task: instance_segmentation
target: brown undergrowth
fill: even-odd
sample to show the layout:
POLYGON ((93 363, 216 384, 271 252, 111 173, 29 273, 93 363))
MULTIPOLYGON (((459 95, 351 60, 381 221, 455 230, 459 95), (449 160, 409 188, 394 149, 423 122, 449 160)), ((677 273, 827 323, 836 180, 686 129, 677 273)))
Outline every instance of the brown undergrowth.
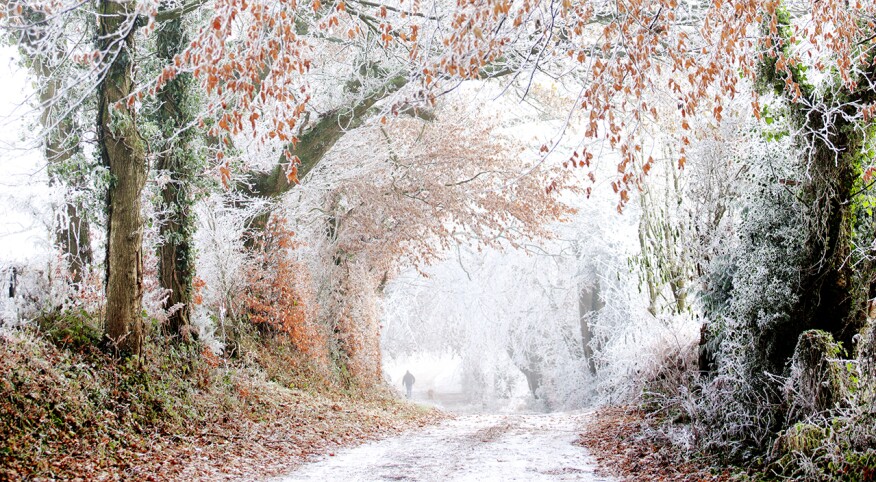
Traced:
POLYGON ((597 461, 604 475, 616 476, 629 481, 710 481, 715 482, 745 479, 738 468, 719 468, 714 460, 701 457, 697 457, 668 442, 663 442, 653 436, 654 431, 644 412, 636 407, 605 407, 596 412, 592 421, 580 436, 577 442, 588 449, 597 461))
POLYGON ((345 388, 325 382, 283 343, 263 347, 262 353, 230 360, 213 355, 197 345, 150 344, 142 359, 119 361, 94 348, 89 332, 81 330, 48 334, 29 330, 0 332, 0 480, 214 480, 247 479, 277 475, 289 471, 313 454, 329 454, 338 447, 356 444, 438 420, 440 413, 399 401, 385 388, 345 388))

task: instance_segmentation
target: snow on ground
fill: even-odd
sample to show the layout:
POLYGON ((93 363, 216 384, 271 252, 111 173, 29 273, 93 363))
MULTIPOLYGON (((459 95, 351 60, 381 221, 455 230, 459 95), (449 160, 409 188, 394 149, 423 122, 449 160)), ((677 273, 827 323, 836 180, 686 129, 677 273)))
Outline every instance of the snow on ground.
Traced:
POLYGON ((396 437, 366 444, 355 448, 339 450, 334 456, 327 456, 305 465, 295 472, 273 482, 318 481, 565 481, 569 480, 594 482, 613 480, 594 475, 595 462, 583 447, 574 444, 581 428, 590 417, 589 412, 542 414, 485 414, 464 416, 396 437))

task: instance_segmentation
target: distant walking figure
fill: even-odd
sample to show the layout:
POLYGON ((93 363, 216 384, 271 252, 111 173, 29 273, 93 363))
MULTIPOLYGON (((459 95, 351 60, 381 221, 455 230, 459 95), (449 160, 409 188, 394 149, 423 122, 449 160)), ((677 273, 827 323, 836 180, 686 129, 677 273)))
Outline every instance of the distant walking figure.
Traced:
POLYGON ((406 389, 406 394, 408 399, 410 399, 412 395, 412 387, 415 382, 415 377, 407 370, 403 378, 402 382, 406 389))

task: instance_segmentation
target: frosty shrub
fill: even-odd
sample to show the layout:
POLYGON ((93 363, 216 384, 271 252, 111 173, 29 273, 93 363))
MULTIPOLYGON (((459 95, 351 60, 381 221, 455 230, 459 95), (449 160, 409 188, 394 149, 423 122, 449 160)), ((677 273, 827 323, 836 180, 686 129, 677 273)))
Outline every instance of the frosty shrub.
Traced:
MULTIPOLYGON (((198 280, 195 284, 197 290, 196 303, 203 314, 196 316, 204 326, 203 330, 212 331, 206 325, 215 323, 215 332, 221 343, 228 343, 235 327, 233 321, 239 319, 245 311, 241 294, 245 291, 247 279, 246 273, 251 259, 244 242, 247 231, 246 227, 247 219, 254 215, 253 211, 233 209, 234 200, 225 195, 216 194, 201 201, 196 206, 198 225, 194 238, 196 250, 199 254, 197 258, 197 272, 198 280)), ((235 350, 234 345, 228 349, 235 350)))
POLYGON ((325 334, 316 322, 316 312, 312 298, 312 290, 306 268, 295 261, 291 253, 297 246, 295 235, 287 226, 286 219, 279 217, 272 217, 263 231, 256 234, 254 242, 253 261, 247 273, 247 285, 244 296, 247 317, 263 334, 284 335, 300 351, 323 363, 327 361, 325 334))
POLYGON ((717 314, 718 321, 712 336, 720 339, 716 377, 704 386, 699 416, 704 447, 727 446, 731 455, 743 456, 765 448, 781 420, 780 408, 781 398, 777 377, 783 375, 785 358, 796 345, 796 332, 790 331, 799 299, 799 288, 807 260, 807 224, 804 218, 806 211, 795 193, 795 178, 800 169, 789 141, 785 139, 753 143, 748 163, 751 167, 744 181, 741 213, 737 228, 736 251, 732 256, 732 267, 726 263, 713 265, 719 272, 712 274, 713 279, 720 280, 732 272, 730 295, 712 297, 712 313, 717 314))

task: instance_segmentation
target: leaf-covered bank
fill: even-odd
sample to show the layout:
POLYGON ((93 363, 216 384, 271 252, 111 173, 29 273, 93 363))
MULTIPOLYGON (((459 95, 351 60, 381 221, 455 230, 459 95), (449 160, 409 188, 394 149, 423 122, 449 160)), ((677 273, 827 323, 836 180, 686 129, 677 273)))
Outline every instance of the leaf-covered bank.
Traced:
POLYGON ((603 408, 595 413, 594 419, 580 436, 577 442, 588 449, 597 460, 601 471, 608 475, 617 476, 627 480, 646 480, 672 482, 681 482, 690 480, 720 482, 732 480, 745 480, 748 472, 738 467, 722 466, 715 458, 696 456, 678 449, 670 440, 656 436, 647 414, 635 407, 620 406, 603 408))
POLYGON ((223 480, 278 475, 296 466, 309 455, 327 453, 339 446, 356 444, 439 419, 438 412, 397 401, 385 388, 345 389, 324 382, 283 344, 276 341, 235 361, 217 357, 195 345, 162 346, 148 345, 141 359, 114 360, 85 341, 87 327, 39 334, 34 330, 0 333, 0 480, 223 480))

